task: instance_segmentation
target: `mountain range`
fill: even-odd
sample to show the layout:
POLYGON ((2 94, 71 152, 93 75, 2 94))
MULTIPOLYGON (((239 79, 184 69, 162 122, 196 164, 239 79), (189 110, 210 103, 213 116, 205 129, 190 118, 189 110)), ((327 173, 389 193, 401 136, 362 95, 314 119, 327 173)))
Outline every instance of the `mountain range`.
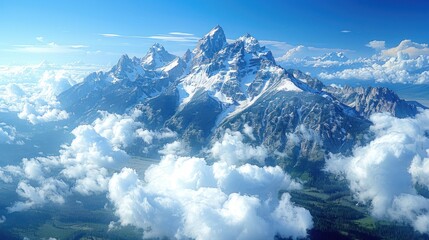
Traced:
MULTIPOLYGON (((276 163, 293 169, 306 169, 310 165, 323 166, 323 160, 328 153, 338 153, 349 154, 353 146, 368 140, 367 132, 371 124, 369 117, 372 113, 387 112, 401 118, 416 115, 422 105, 400 99, 392 90, 380 87, 348 87, 326 86, 320 81, 298 70, 291 69, 287 70, 277 65, 272 53, 249 34, 244 35, 233 42, 228 42, 221 26, 217 26, 199 40, 194 50, 189 50, 181 57, 170 54, 161 44, 154 44, 143 58, 122 56, 116 65, 106 72, 95 72, 86 77, 83 82, 75 85, 58 96, 63 108, 70 113, 72 120, 79 122, 90 122, 98 116, 98 111, 106 111, 123 114, 138 108, 142 113, 138 119, 149 129, 168 128, 178 133, 180 139, 189 145, 196 154, 222 136, 226 129, 239 130, 250 127, 253 131, 248 140, 255 144, 263 144, 268 148, 272 158, 276 163)), ((326 55, 332 59, 344 59, 343 55, 326 55)))

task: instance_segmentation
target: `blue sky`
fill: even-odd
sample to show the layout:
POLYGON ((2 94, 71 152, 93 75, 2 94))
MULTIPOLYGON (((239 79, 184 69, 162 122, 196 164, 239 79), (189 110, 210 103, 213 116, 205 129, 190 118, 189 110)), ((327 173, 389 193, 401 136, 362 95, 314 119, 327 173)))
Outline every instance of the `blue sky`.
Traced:
POLYGON ((346 50, 350 56, 370 55, 374 50, 365 46, 370 40, 385 40, 388 47, 396 46, 401 40, 408 39, 420 43, 428 43, 429 9, 429 1, 363 0, 326 0, 322 1, 298 0, 274 0, 268 1, 186 0, 179 1, 171 0, 111 1, 66 0, 62 1, 46 0, 33 1, 1 0, 0 5, 0 64, 34 64, 45 60, 56 63, 67 63, 77 61, 98 64, 113 64, 123 52, 133 56, 143 56, 149 46, 156 42, 160 42, 172 53, 181 54, 188 48, 193 48, 196 40, 218 24, 222 26, 228 38, 234 39, 248 32, 260 40, 273 41, 278 47, 270 46, 277 56, 293 46, 302 45, 311 47, 346 50))

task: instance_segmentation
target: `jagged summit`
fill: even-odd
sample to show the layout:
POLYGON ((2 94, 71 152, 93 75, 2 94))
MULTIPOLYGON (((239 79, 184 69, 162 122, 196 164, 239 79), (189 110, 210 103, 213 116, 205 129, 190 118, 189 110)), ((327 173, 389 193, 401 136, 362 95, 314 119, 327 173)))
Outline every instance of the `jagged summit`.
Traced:
POLYGON ((123 54, 118 61, 117 65, 123 65, 131 61, 131 60, 127 54, 123 54))
POLYGON ((163 54, 168 53, 164 47, 160 44, 158 43, 156 43, 152 45, 148 50, 145 56, 153 54, 163 54))
POLYGON ((115 66, 113 66, 108 75, 107 80, 111 82, 116 82, 125 79, 135 80, 138 74, 139 71, 141 73, 145 71, 139 66, 139 60, 140 59, 136 58, 131 59, 127 54, 123 54, 120 58, 115 66))
POLYGON ((224 35, 224 33, 223 29, 220 25, 216 25, 213 29, 209 31, 210 32, 205 35, 207 36, 211 36, 213 37, 217 35, 218 34, 224 35))
POLYGON ((251 35, 247 33, 247 34, 239 38, 238 41, 240 41, 244 42, 244 45, 247 52, 255 52, 261 50, 261 46, 259 45, 259 41, 251 35))
POLYGON ((176 56, 171 54, 165 50, 165 49, 161 44, 157 43, 154 44, 154 45, 150 47, 147 53, 142 59, 141 61, 142 65, 145 69, 154 69, 158 68, 163 67, 172 61, 176 58, 176 56))
POLYGON ((193 51, 194 57, 194 65, 202 63, 207 62, 220 50, 227 44, 226 38, 223 30, 219 25, 214 28, 201 39, 199 40, 197 45, 193 51))
POLYGON ((187 50, 182 57, 183 60, 187 63, 191 61, 193 56, 192 51, 191 53, 190 49, 187 49, 187 50))

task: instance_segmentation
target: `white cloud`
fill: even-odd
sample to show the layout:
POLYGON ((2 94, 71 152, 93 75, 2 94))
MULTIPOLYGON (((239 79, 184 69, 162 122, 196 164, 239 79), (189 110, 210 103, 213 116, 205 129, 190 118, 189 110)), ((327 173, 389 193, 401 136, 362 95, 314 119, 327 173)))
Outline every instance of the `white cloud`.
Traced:
POLYGON ((95 120, 93 124, 95 131, 103 137, 109 140, 115 148, 119 149, 124 148, 128 146, 133 142, 136 137, 136 130, 141 124, 135 121, 131 116, 115 114, 110 114, 106 112, 101 112, 102 117, 95 120))
POLYGON ((172 35, 187 36, 193 36, 195 35, 191 33, 179 32, 171 32, 168 34, 172 35))
POLYGON ((166 41, 179 42, 197 42, 200 38, 200 37, 185 35, 177 35, 168 34, 164 35, 158 35, 148 36, 144 38, 153 39, 166 41))
POLYGON ((17 191, 20 197, 25 200, 17 202, 9 208, 9 211, 22 211, 49 203, 62 204, 66 196, 70 194, 77 193, 84 195, 99 194, 106 191, 111 174, 114 169, 119 169, 125 164, 129 157, 123 149, 137 137, 135 133, 139 125, 131 118, 139 115, 134 113, 132 116, 103 113, 101 117, 93 122, 91 125, 83 125, 79 126, 72 131, 74 138, 69 145, 62 146, 58 156, 44 157, 40 157, 28 159, 23 159, 19 166, 8 166, 0 168, 0 179, 6 182, 11 183, 15 179, 20 179, 17 187, 17 191))
POLYGON ((375 40, 368 43, 366 46, 373 48, 380 52, 370 58, 355 59, 354 64, 341 64, 334 68, 325 70, 319 74, 319 77, 323 79, 343 79, 374 80, 378 82, 406 83, 423 84, 429 83, 429 49, 427 44, 421 44, 413 42, 409 40, 404 40, 396 47, 385 49, 385 42, 375 40))
POLYGON ((247 135, 251 140, 255 141, 256 139, 253 133, 253 128, 249 125, 246 122, 245 126, 244 124, 243 133, 247 135))
POLYGON ((106 67, 104 66, 86 64, 79 62, 61 65, 52 64, 44 61, 39 64, 33 65, 0 65, 0 85, 11 83, 16 83, 14 84, 23 83, 37 83, 42 76, 47 72, 63 72, 62 75, 68 75, 76 82, 80 82, 90 73, 106 67))
POLYGON ((343 175, 350 182, 350 188, 361 203, 370 203, 372 214, 376 217, 408 222, 420 233, 429 233, 429 199, 418 194, 414 186, 419 184, 427 188, 429 187, 429 172, 426 168, 429 161, 429 139, 427 135, 429 128, 429 111, 427 110, 412 118, 399 119, 386 114, 376 114, 371 117, 373 124, 371 131, 375 134, 375 139, 365 146, 357 147, 353 150, 353 155, 349 157, 339 156, 332 156, 326 163, 326 169, 331 172, 343 175))
POLYGON ((341 33, 350 33, 352 31, 348 30, 342 30, 341 33))
POLYGON ((7 165, 8 166, 0 167, 0 180, 6 183, 10 183, 13 182, 13 178, 15 177, 19 177, 23 175, 23 171, 22 170, 19 166, 7 165))
POLYGON ((3 143, 11 144, 15 142, 16 134, 16 130, 15 128, 4 123, 0 123, 0 144, 3 143))
POLYGON ((160 131, 155 131, 144 129, 138 129, 136 133, 138 137, 143 139, 145 143, 150 144, 152 143, 154 139, 164 139, 173 138, 177 137, 177 134, 174 132, 168 129, 164 129, 160 131))
POLYGON ((126 38, 145 39, 153 39, 165 41, 180 42, 196 42, 201 38, 189 33, 175 32, 171 32, 167 34, 161 34, 148 36, 130 35, 123 35, 111 33, 107 33, 99 34, 102 36, 108 38, 126 38))
POLYGON ((6 217, 2 215, 0 218, 0 224, 5 222, 6 221, 6 217))
POLYGON ((407 83, 423 84, 429 82, 429 71, 426 70, 429 65, 429 57, 424 56, 420 56, 416 58, 410 58, 402 52, 398 52, 398 56, 385 59, 384 57, 378 57, 374 59, 367 59, 361 63, 364 65, 357 68, 350 68, 330 73, 328 72, 323 72, 319 74, 319 77, 323 79, 345 79, 374 80, 378 82, 407 83))
POLYGON ((0 92, 3 92, 3 96, 0 99, 0 107, 7 111, 17 111, 19 117, 28 121, 33 124, 37 124, 43 122, 56 121, 63 120, 68 118, 68 113, 60 108, 60 104, 55 97, 76 83, 73 79, 73 75, 64 70, 46 70, 45 69, 36 83, 30 83, 26 84, 20 83, 9 83, 5 86, 0 86, 0 92))
MULTIPOLYGON (((145 172, 144 181, 140 180, 136 172, 129 168, 125 168, 119 173, 115 173, 109 183, 109 190, 108 197, 113 204, 121 225, 133 225, 144 230, 144 238, 156 237, 206 239, 272 239, 277 235, 294 238, 305 237, 308 229, 312 227, 312 219, 308 210, 294 205, 290 200, 290 195, 285 192, 279 200, 277 193, 281 190, 291 190, 299 188, 300 184, 294 181, 279 167, 260 167, 248 164, 240 165, 230 164, 233 160, 220 156, 219 161, 210 166, 203 158, 187 157, 181 157, 174 154, 164 156, 159 164, 153 165, 145 172)), ((221 142, 232 138, 237 141, 240 135, 233 132, 228 132, 221 142)), ((241 147, 250 148, 247 144, 241 143, 241 147)))
POLYGON ((36 40, 39 42, 44 42, 44 38, 41 36, 37 37, 36 36, 36 40))
POLYGON ((56 108, 59 107, 59 103, 55 101, 49 103, 43 100, 38 99, 34 104, 30 102, 26 102, 21 110, 18 114, 18 118, 26 120, 33 124, 39 124, 37 123, 56 121, 64 120, 69 118, 69 114, 66 111, 56 108))
MULTIPOLYGON (((264 161, 268 154, 267 149, 263 146, 252 146, 243 142, 244 138, 243 134, 239 132, 235 132, 227 130, 224 135, 222 139, 214 144, 210 151, 214 158, 227 162, 230 164, 238 164, 246 162, 250 160, 255 160, 262 165, 264 164, 264 161)), ((249 129, 246 130, 249 131, 249 129)))
MULTIPOLYGON (((74 189, 81 194, 88 195, 102 192, 106 190, 109 175, 108 173, 108 169, 116 168, 126 161, 128 159, 128 155, 122 150, 114 147, 116 143, 111 142, 110 139, 105 138, 96 130, 96 126, 82 125, 73 130, 72 133, 75 137, 71 144, 60 151, 59 161, 62 167, 61 174, 65 176, 68 179, 75 180, 74 189)), ((115 133, 119 135, 124 134, 121 132, 115 133)))
POLYGON ((21 87, 14 83, 8 83, 5 88, 5 93, 7 98, 15 98, 13 99, 21 98, 25 96, 25 92, 23 91, 21 87))
POLYGON ((190 153, 190 150, 188 146, 186 146, 183 142, 175 140, 174 142, 165 144, 164 147, 160 150, 159 151, 160 154, 165 155, 175 155, 184 156, 190 153))
POLYGON ((421 56, 419 55, 429 56, 429 49, 428 44, 422 44, 413 42, 410 40, 404 40, 400 42, 398 46, 388 49, 383 50, 382 53, 383 56, 392 57, 396 57, 399 53, 403 53, 408 55, 409 57, 414 58, 421 56))
MULTIPOLYGON (((294 47, 294 46, 286 42, 281 41, 269 40, 260 40, 259 42, 261 46, 267 46, 268 49, 272 51, 272 52, 275 57, 282 56, 285 52, 294 47)), ((234 41, 233 39, 232 43, 234 41)))
POLYGON ((370 41, 366 46, 372 48, 376 50, 380 50, 385 49, 385 41, 372 40, 374 41, 370 41))
POLYGON ((117 34, 107 33, 103 33, 105 34, 100 34, 101 36, 106 37, 121 37, 121 35, 117 34))
POLYGON ((20 196, 28 200, 21 202, 17 202, 12 206, 8 208, 8 211, 11 212, 23 211, 32 208, 43 205, 48 202, 57 204, 61 204, 65 201, 64 197, 68 194, 68 188, 67 184, 60 180, 51 178, 46 178, 40 186, 36 187, 31 186, 28 182, 24 181, 20 181, 16 190, 19 196, 20 196))
POLYGON ((13 111, 18 113, 20 118, 27 120, 33 124, 37 124, 42 122, 63 120, 68 118, 68 113, 61 109, 60 104, 57 100, 56 96, 82 80, 88 73, 98 67, 77 63, 59 66, 44 62, 38 65, 20 66, 0 66, 0 111, 13 111))
POLYGON ((56 71, 45 71, 39 81, 39 86, 42 90, 41 94, 49 96, 56 96, 68 89, 76 83, 72 78, 72 77, 67 71, 63 70, 60 70, 56 71))
POLYGON ((28 45, 14 45, 12 49, 8 49, 8 51, 15 52, 34 53, 38 54, 63 53, 69 53, 73 52, 84 51, 82 50, 89 47, 85 45, 60 45, 54 42, 51 42, 46 44, 28 45))
MULTIPOLYGON (((300 46, 297 46, 288 50, 284 55, 277 59, 279 61, 289 61, 293 59, 294 58, 299 58, 295 56, 299 54, 299 53, 304 51, 305 47, 302 45, 298 45, 300 46)), ((303 58, 306 57, 305 54, 302 54, 303 55, 299 57, 303 58)))

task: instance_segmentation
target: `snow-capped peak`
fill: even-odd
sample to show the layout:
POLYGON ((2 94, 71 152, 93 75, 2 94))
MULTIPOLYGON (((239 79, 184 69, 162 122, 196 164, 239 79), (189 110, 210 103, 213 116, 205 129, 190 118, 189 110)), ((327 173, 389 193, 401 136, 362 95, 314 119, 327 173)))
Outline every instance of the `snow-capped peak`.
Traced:
POLYGON ((197 64, 205 62, 206 60, 210 60, 214 55, 226 45, 226 38, 223 30, 219 25, 214 28, 207 34, 201 39, 199 41, 196 47, 193 51, 194 56, 194 65, 197 64))
POLYGON ((164 52, 166 51, 164 47, 160 44, 158 43, 153 44, 149 49, 148 52, 153 52, 151 53, 160 52, 164 52))
POLYGON ((219 25, 215 26, 207 35, 206 33, 206 36, 210 36, 213 37, 217 35, 217 34, 221 34, 224 35, 224 33, 222 27, 219 25))
POLYGON ((173 55, 169 53, 168 53, 162 45, 158 43, 156 43, 151 47, 150 47, 146 55, 142 58, 141 62, 142 66, 146 69, 156 69, 165 66, 176 58, 177 57, 173 55))
POLYGON ((117 82, 121 80, 128 79, 133 81, 138 77, 136 76, 143 74, 144 70, 140 67, 138 62, 139 60, 140 59, 136 58, 131 59, 127 54, 123 54, 125 55, 122 55, 117 64, 109 71, 108 75, 111 76, 106 80, 113 82, 117 82))
POLYGON ((346 62, 348 59, 343 52, 330 52, 316 59, 316 60, 325 61, 331 61, 342 62, 346 62))
POLYGON ((244 44, 246 52, 255 52, 260 50, 261 48, 259 44, 258 40, 249 34, 246 34, 238 39, 238 41, 240 41, 244 42, 244 44))

